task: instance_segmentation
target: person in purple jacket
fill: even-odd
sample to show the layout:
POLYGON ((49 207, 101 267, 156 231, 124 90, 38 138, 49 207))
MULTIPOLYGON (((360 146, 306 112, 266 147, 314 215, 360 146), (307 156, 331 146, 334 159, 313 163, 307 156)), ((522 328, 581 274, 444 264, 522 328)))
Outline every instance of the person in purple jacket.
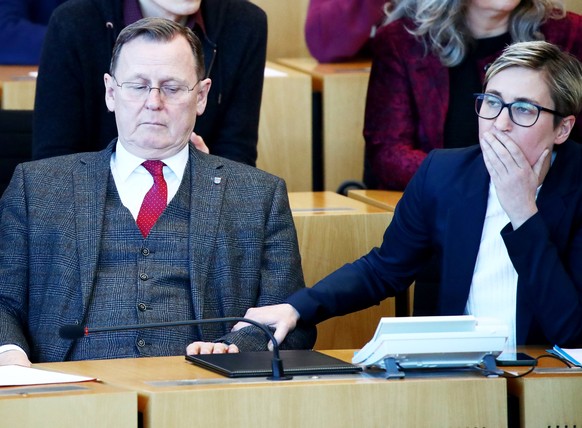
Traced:
MULTIPOLYGON (((422 161, 432 149, 463 147, 477 143, 477 121, 472 112, 473 99, 472 94, 481 91, 486 66, 492 62, 508 44, 521 41, 545 40, 582 59, 582 16, 565 11, 562 1, 552 0, 393 0, 387 24, 379 29, 372 42, 373 60, 368 89, 364 125, 364 136, 366 143, 366 160, 370 166, 366 182, 369 188, 403 190, 422 161)), ((572 139, 579 142, 582 138, 581 119, 572 133, 572 139)))
POLYGON ((0 64, 7 65, 35 65, 39 63, 41 50, 49 19, 54 9, 66 0, 0 0, 0 64))
POLYGON ((305 36, 307 45, 312 55, 320 62, 336 62, 349 60, 358 57, 369 57, 370 53, 368 48, 369 42, 375 32, 376 26, 380 24, 385 15, 383 7, 387 0, 311 0, 308 8, 305 29, 305 36))

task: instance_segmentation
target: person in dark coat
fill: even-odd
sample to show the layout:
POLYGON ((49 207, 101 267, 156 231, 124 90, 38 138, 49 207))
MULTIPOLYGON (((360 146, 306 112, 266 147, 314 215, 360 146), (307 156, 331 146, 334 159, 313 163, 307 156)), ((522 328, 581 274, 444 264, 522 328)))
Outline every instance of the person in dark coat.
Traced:
POLYGON ((33 130, 33 158, 38 159, 65 154, 103 149, 117 134, 114 117, 105 107, 102 75, 109 70, 112 48, 119 32, 127 25, 143 17, 160 16, 183 23, 192 28, 203 43, 206 72, 213 83, 205 113, 196 124, 195 133, 203 139, 212 154, 254 166, 257 156, 258 126, 266 56, 267 28, 266 15, 259 7, 246 0, 193 0, 177 2, 165 0, 69 0, 54 11, 49 24, 39 68, 36 94, 33 130))

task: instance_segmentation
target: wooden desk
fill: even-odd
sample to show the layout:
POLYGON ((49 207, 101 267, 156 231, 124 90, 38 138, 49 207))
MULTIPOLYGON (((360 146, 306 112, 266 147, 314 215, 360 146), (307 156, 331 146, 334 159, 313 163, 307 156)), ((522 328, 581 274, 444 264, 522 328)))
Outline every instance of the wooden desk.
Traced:
POLYGON ((321 94, 323 170, 323 190, 336 191, 341 183, 347 180, 356 180, 361 181, 363 177, 364 153, 364 146, 363 129, 365 104, 370 68, 370 61, 332 64, 319 64, 314 58, 286 58, 276 60, 279 63, 311 75, 313 92, 321 94))
MULTIPOLYGON (((525 428, 537 426, 542 427, 582 427, 582 421, 582 371, 572 371, 560 370, 560 372, 533 373, 521 378, 508 378, 508 393, 512 396, 516 397, 519 403, 520 427, 525 428)), ((544 358, 539 361, 539 368, 543 370, 551 367, 556 369, 565 368, 564 364, 554 359, 544 358)), ((543 348, 524 347, 524 351, 534 357, 545 353, 543 348)), ((515 368, 516 372, 524 372, 523 368, 515 368)))
MULTIPOLYGON (((108 360, 43 364, 39 366, 98 377, 113 385, 137 391, 139 411, 143 414, 143 428, 212 426, 251 427, 257 428, 277 426, 294 427, 399 427, 506 427, 506 381, 502 378, 486 378, 479 375, 458 377, 434 377, 388 381, 384 379, 365 379, 357 375, 328 378, 297 377, 290 381, 274 382, 263 379, 228 379, 188 363, 181 356, 152 358, 108 360)), ((354 351, 337 351, 329 353, 349 361, 354 351)))
MULTIPOLYGON (((96 427, 137 427, 137 392, 97 382, 85 382, 70 384, 60 384, 20 387, 0 387, 0 426, 7 427, 30 428, 72 428, 83 427, 87 428, 96 427)), ((62 371, 68 371, 66 363, 53 370, 62 371)))
POLYGON ((303 57, 310 56, 305 40, 304 34, 304 30, 309 0, 296 0, 292 1, 272 0, 250 0, 263 9, 267 15, 268 25, 267 59, 272 60, 283 57, 303 57))
POLYGON ((34 66, 0 66, 0 96, 2 109, 23 110, 32 110, 34 107, 34 99, 36 84, 36 79, 28 74, 37 71, 38 67, 34 66))
POLYGON ((267 61, 262 99, 259 127, 258 152, 257 167, 285 179, 288 191, 312 191, 312 138, 311 125, 312 121, 311 106, 311 79, 307 74, 267 61))
POLYGON ((393 212, 398 202, 402 196, 403 192, 401 191, 372 190, 371 190, 348 190, 348 197, 352 198, 388 211, 393 212))
MULTIPOLYGON (((290 203, 297 232, 305 279, 307 286, 311 286, 346 263, 351 262, 362 256, 381 243, 383 234, 392 217, 391 213, 381 209, 332 192, 297 192, 289 194, 290 203)), ((318 337, 315 349, 343 349, 360 348, 371 339, 381 316, 395 316, 394 299, 385 299, 380 305, 351 314, 330 319, 318 325, 318 337)))

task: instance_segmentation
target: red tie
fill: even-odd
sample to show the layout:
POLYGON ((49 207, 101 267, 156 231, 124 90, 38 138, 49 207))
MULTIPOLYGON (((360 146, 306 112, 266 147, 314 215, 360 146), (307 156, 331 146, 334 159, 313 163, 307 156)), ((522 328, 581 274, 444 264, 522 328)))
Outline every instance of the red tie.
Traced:
POLYGON ((147 237, 151 229, 159 217, 166 207, 167 203, 167 184, 163 175, 163 169, 164 163, 159 160, 148 160, 141 163, 153 177, 154 183, 144 198, 137 219, 137 224, 141 231, 143 236, 147 237))

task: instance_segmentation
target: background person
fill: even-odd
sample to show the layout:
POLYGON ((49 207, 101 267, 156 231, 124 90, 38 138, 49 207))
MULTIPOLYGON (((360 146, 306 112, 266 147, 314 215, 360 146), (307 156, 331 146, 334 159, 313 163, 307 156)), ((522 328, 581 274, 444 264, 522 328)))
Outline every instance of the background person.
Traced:
POLYGON ((377 28, 385 17, 383 7, 387 0, 310 0, 307 12, 305 27, 305 35, 306 43, 311 54, 320 62, 337 62, 353 60, 359 57, 369 58, 371 54, 369 44, 375 33, 377 28))
MULTIPOLYGON (((582 59, 582 16, 571 13, 564 13, 563 4, 554 0, 402 0, 393 2, 388 24, 379 30, 373 42, 373 63, 369 83, 365 112, 364 135, 366 143, 366 174, 365 181, 369 188, 403 190, 429 151, 435 148, 464 147, 476 143, 478 130, 477 121, 473 113, 473 93, 481 92, 485 69, 501 52, 504 47, 513 42, 535 40, 546 40, 582 59)), ((582 134, 579 122, 571 137, 577 142, 582 134)))
POLYGON ((109 69, 112 48, 117 36, 123 27, 143 17, 163 17, 185 24, 194 30, 203 43, 207 73, 213 82, 204 116, 197 122, 195 131, 204 141, 213 154, 254 166, 257 158, 258 125, 266 55, 267 25, 265 13, 251 2, 243 0, 70 0, 55 11, 49 24, 40 65, 35 100, 35 113, 33 129, 33 158, 38 159, 64 154, 103 149, 117 134, 114 116, 109 113, 103 101, 100 77, 109 69))

